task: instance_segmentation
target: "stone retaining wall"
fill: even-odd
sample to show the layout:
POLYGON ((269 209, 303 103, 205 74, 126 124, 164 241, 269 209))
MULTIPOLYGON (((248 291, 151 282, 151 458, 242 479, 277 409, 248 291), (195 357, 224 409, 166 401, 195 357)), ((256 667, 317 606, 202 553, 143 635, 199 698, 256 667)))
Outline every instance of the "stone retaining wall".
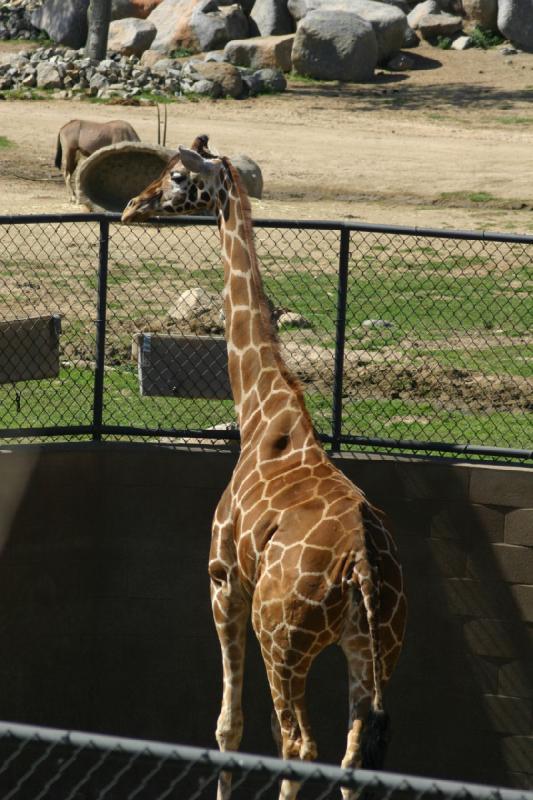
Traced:
MULTIPOLYGON (((211 515, 235 461, 235 453, 178 451, 150 445, 101 444, 6 448, 0 452, 0 541, 8 539, 0 558, 0 718, 11 720, 212 746, 220 693, 219 650, 211 619, 206 569, 211 515)), ((533 472, 518 468, 496 468, 414 460, 344 457, 336 461, 393 519, 404 567, 409 603, 408 633, 400 664, 384 697, 393 720, 393 738, 386 767, 396 771, 506 785, 531 786, 533 779, 533 472)), ((347 700, 345 668, 340 650, 332 648, 319 657, 310 674, 308 694, 321 760, 339 762, 344 745, 347 700)), ((251 635, 246 673, 244 750, 274 753, 269 724, 270 699, 257 646, 251 635)))

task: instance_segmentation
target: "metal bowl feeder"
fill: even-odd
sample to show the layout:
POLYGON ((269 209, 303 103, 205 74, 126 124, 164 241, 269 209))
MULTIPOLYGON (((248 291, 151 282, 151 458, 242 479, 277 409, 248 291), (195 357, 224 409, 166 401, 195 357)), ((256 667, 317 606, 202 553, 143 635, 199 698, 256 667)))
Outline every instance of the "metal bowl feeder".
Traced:
POLYGON ((75 191, 78 204, 84 205, 91 211, 105 211, 121 213, 131 198, 143 191, 151 182, 159 177, 171 157, 176 152, 162 146, 139 142, 121 142, 100 149, 83 161, 76 171, 75 191))

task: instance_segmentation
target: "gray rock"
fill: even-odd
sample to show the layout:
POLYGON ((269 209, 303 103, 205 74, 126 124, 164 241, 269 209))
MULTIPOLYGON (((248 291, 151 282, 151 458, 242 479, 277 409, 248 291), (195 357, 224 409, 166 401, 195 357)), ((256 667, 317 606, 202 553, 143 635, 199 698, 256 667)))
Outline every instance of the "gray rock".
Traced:
POLYGON ((439 36, 448 36, 462 30, 463 18, 444 13, 438 14, 429 14, 421 18, 418 23, 418 31, 423 38, 429 40, 437 38, 439 36))
POLYGON ((126 18, 111 22, 109 28, 108 45, 108 50, 116 51, 124 55, 133 55, 140 56, 145 51, 149 49, 157 33, 156 26, 148 21, 134 18, 126 18))
POLYGON ((378 48, 373 26, 357 14, 344 11, 319 11, 308 12, 298 25, 292 52, 293 68, 300 74, 323 80, 364 81, 372 79, 378 56, 378 48))
POLYGON ((91 79, 90 78, 89 86, 91 93, 95 94, 101 90, 109 85, 109 81, 103 74, 99 73, 95 73, 91 79))
POLYGON ((473 43, 470 36, 463 35, 458 37, 453 41, 450 48, 458 51, 462 51, 471 47, 472 47, 473 43))
POLYGON ((75 48, 84 47, 87 37, 87 12, 90 0, 45 0, 42 6, 38 7, 31 14, 31 24, 38 28, 47 32, 50 38, 56 42, 75 48))
POLYGON ((47 62, 40 62, 37 67, 37 78, 36 83, 38 88, 47 89, 55 89, 63 87, 60 73, 56 65, 52 65, 47 62))
POLYGON ((369 328, 390 328, 394 327, 394 323, 386 320, 380 319, 366 319, 361 323, 362 327, 369 328))
POLYGON ((227 42, 233 39, 239 39, 246 38, 249 34, 249 23, 240 5, 234 4, 227 6, 218 6, 214 0, 202 0, 200 4, 196 7, 191 16, 191 27, 201 52, 223 48, 227 42))
POLYGON ((462 0, 462 8, 470 27, 478 26, 486 30, 490 30, 495 31, 497 28, 498 0, 462 0))
POLYGON ((243 90, 243 84, 240 72, 235 66, 226 63, 206 62, 194 62, 189 66, 188 64, 183 66, 183 75, 189 75, 192 82, 203 79, 217 83, 220 87, 221 95, 228 95, 234 98, 241 97, 243 90))
POLYGON ((271 68, 278 69, 284 72, 289 72, 293 66, 291 57, 295 34, 290 34, 283 36, 253 37, 249 39, 231 41, 224 47, 224 58, 231 64, 256 69, 271 68))
POLYGON ((295 19, 299 19, 314 10, 321 10, 336 13, 340 11, 356 14, 372 24, 378 45, 378 61, 383 61, 403 46, 407 24, 407 15, 398 7, 374 0, 289 0, 288 7, 295 19))
POLYGON ((255 80, 258 81, 261 87, 260 91, 267 92, 284 92, 287 86, 287 82, 283 74, 280 70, 269 68, 263 68, 255 72, 254 75, 255 80))
POLYGON ((292 17, 287 8, 287 0, 255 0, 250 16, 257 27, 260 36, 282 35, 292 33, 295 27, 292 17))
POLYGON ((224 332, 224 320, 222 306, 222 298, 218 293, 198 287, 194 287, 183 292, 177 297, 175 303, 169 308, 168 315, 179 327, 189 328, 198 332, 202 331, 206 333, 224 332))
POLYGON ((415 31, 408 25, 406 29, 404 39, 403 48, 413 48, 419 46, 420 40, 417 35, 415 31))
POLYGON ((263 190, 263 179, 261 170, 258 164, 245 154, 236 154, 231 156, 231 162, 238 172, 250 197, 261 199, 263 190))
POLYGON ((154 8, 159 4, 160 0, 112 0, 111 11, 111 19, 114 20, 133 17, 136 18, 145 19, 154 8))
POLYGON ((191 92, 200 95, 217 96, 221 96, 220 88, 220 84, 215 83, 211 81, 205 79, 201 79, 191 84, 191 92))
POLYGON ((313 327, 311 322, 297 312, 283 311, 278 318, 278 327, 281 329, 309 329, 313 327))
POLYGON ((438 14, 441 10, 437 0, 423 0, 423 2, 418 3, 407 16, 408 26, 415 31, 418 29, 418 24, 421 19, 429 14, 438 14))
POLYGON ((533 51, 533 0, 499 0, 498 4, 497 25, 500 32, 516 46, 527 51, 533 51))
POLYGON ((169 52, 183 46, 199 52, 220 49, 230 40, 245 38, 249 35, 249 22, 240 5, 221 5, 215 0, 163 0, 148 18, 156 27, 158 32, 151 49, 163 52, 169 52))

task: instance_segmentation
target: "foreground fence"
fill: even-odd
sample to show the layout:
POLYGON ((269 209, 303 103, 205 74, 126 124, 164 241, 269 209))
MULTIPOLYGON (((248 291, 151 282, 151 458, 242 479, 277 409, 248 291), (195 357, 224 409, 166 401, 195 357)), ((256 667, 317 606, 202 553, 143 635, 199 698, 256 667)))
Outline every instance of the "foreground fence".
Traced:
POLYGON ((420 800, 424 798, 457 798, 477 800, 533 800, 533 792, 430 779, 407 775, 361 770, 346 770, 328 765, 284 761, 267 757, 213 751, 189 747, 11 724, 0 722, 0 799, 5 800, 79 800, 111 798, 115 800, 151 800, 211 798, 215 796, 217 779, 222 770, 233 774, 234 798, 253 800, 276 798, 280 780, 287 779, 302 782, 299 797, 321 800, 340 796, 340 788, 357 791, 356 796, 382 800, 420 800))
MULTIPOLYGON (((279 328, 284 357, 303 382, 311 415, 321 439, 336 451, 347 448, 446 454, 525 462, 533 457, 533 306, 531 302, 533 237, 338 223, 262 220, 255 222, 257 248, 266 287, 279 328)), ((223 318, 219 296, 222 287, 218 235, 212 220, 203 218, 158 221, 146 226, 123 227, 115 215, 0 217, 0 438, 11 441, 41 441, 45 438, 128 438, 170 442, 238 439, 232 402, 221 383, 223 351, 204 346, 207 338, 215 344, 223 334, 223 318), (158 344, 167 348, 149 382, 142 374, 158 344), (176 377, 175 352, 182 358, 182 376, 176 377), (167 390, 156 388, 166 374, 167 390)))

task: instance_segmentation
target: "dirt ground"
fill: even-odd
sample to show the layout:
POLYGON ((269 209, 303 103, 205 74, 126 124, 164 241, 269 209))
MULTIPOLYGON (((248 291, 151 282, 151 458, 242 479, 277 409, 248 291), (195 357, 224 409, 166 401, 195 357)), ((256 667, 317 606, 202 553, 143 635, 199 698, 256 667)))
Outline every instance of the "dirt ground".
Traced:
MULTIPOLYGON (((373 83, 342 85, 292 81, 284 94, 237 101, 182 101, 169 105, 168 145, 189 144, 197 133, 209 133, 214 147, 223 154, 247 153, 262 166, 265 188, 264 198, 253 203, 255 217, 345 219, 369 222, 483 230, 533 232, 532 210, 531 159, 533 140, 533 54, 503 55, 499 50, 444 51, 424 44, 409 52, 417 67, 406 73, 379 72, 373 83)), ((105 120, 121 117, 131 122, 145 141, 156 141, 156 113, 153 107, 117 106, 65 100, 27 101, 0 101, 0 134, 16 144, 0 150, 0 214, 71 212, 77 209, 68 202, 67 192, 53 164, 57 132, 67 120, 78 117, 105 120)), ((1 43, 0 52, 10 49, 9 43, 1 43)))

